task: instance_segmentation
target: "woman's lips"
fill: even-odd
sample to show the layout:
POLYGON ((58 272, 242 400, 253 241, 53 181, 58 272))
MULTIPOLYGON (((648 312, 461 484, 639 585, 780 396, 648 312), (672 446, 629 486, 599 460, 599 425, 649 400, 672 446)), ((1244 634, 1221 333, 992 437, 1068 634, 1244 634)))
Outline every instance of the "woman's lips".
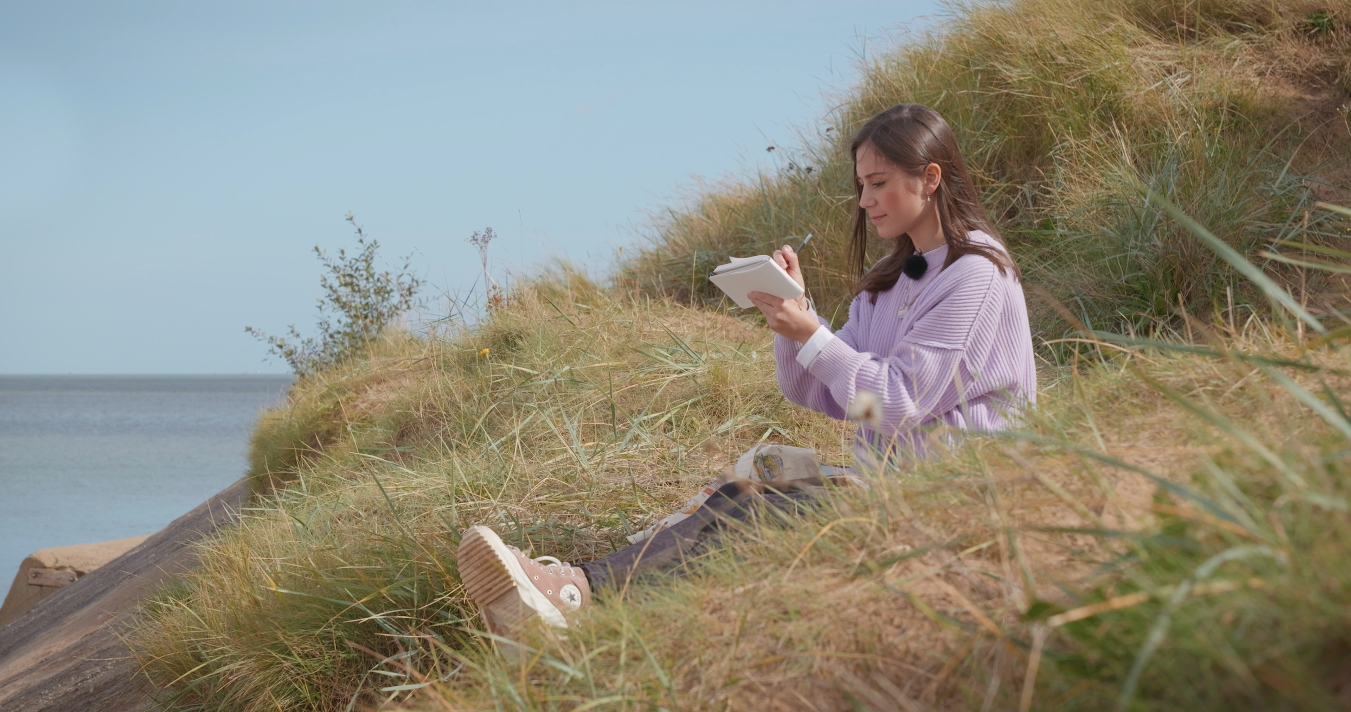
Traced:
POLYGON ((884 213, 883 215, 875 215, 869 217, 872 222, 876 222, 886 217, 884 213))

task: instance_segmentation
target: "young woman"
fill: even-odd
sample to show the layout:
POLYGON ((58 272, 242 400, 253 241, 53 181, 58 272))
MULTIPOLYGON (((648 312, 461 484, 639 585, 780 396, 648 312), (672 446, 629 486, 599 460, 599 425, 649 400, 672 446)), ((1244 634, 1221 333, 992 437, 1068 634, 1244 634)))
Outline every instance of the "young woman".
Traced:
MULTIPOLYGON (((803 297, 789 301, 758 292, 750 295, 774 332, 779 384, 788 400, 835 418, 851 417, 860 421, 855 450, 863 466, 924 452, 927 435, 940 428, 994 430, 1005 427, 1011 414, 1035 400, 1036 375, 1029 325, 1019 272, 981 206, 950 126, 934 111, 922 105, 905 104, 889 109, 866 123, 852 142, 858 199, 850 257, 858 281, 847 323, 834 334, 803 297), (882 239, 896 241, 890 254, 864 273, 870 223, 882 239)), ((773 258, 800 284, 805 286, 797 255, 786 245, 773 258)))
MULTIPOLYGON (((833 417, 859 420, 855 449, 863 469, 877 468, 924 453, 926 441, 935 430, 1002 429, 1019 409, 1035 400, 1036 376, 1027 314, 1017 268, 982 209, 950 126, 934 111, 915 103, 890 108, 865 124, 852 142, 858 204, 850 255, 858 282, 848 321, 834 334, 803 297, 789 301, 759 292, 750 295, 774 332, 779 386, 790 401, 833 417), (891 253, 864 273, 870 224, 881 239, 896 241, 891 253)), ((648 539, 596 561, 574 566, 549 557, 529 558, 484 526, 470 527, 460 540, 459 571, 467 593, 477 603, 490 633, 514 639, 524 623, 535 618, 557 627, 567 627, 565 614, 586 605, 594 590, 622 587, 636 575, 671 567, 711 540, 728 519, 744 519, 753 504, 789 509, 812 497, 812 480, 766 488, 760 484, 737 480, 721 487, 695 514, 648 539)), ((798 256, 786 245, 772 257, 805 288, 798 256)))

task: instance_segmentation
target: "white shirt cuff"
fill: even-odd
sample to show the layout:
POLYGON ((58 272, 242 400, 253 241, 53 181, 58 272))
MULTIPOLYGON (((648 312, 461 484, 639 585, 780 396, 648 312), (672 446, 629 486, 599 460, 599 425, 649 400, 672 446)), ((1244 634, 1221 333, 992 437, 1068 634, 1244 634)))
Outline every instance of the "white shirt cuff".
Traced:
POLYGON ((802 347, 796 356, 797 362, 805 368, 809 367, 823 349, 832 339, 836 338, 827 326, 821 325, 802 347))

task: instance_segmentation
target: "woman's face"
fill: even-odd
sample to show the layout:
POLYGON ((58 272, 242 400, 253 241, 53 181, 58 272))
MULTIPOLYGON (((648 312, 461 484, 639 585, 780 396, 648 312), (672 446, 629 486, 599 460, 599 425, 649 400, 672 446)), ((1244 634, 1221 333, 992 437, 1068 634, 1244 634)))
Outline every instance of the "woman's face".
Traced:
POLYGON ((893 239, 912 231, 924 220, 937 218, 932 195, 942 175, 937 164, 929 164, 921 177, 912 176, 885 158, 868 143, 862 143, 855 155, 856 178, 863 187, 858 205, 866 211, 880 238, 893 239))

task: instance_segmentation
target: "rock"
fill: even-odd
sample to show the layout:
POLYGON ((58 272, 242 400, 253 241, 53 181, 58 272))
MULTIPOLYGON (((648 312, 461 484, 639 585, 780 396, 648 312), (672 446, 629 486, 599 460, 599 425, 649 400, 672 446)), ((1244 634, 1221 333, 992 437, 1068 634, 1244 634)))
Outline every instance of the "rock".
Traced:
POLYGON ((0 710, 7 712, 63 712, 67 710, 97 710, 101 712, 150 712, 157 708, 137 671, 135 658, 119 636, 140 614, 142 602, 167 580, 190 569, 194 562, 193 545, 233 520, 251 495, 248 481, 242 479, 117 558, 49 594, 0 630, 0 710))
POLYGON ((54 593, 60 588, 95 570, 142 543, 148 537, 139 536, 103 542, 42 549, 34 552, 23 561, 0 610, 0 627, 17 618, 41 600, 54 593))

